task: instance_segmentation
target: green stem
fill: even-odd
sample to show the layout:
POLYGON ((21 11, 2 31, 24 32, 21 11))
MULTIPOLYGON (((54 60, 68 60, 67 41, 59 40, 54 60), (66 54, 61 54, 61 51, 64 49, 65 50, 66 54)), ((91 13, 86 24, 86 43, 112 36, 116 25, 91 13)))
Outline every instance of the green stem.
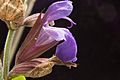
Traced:
POLYGON ((11 46, 13 40, 14 34, 13 36, 14 30, 9 29, 6 41, 4 49, 4 53, 3 62, 3 79, 5 80, 9 80, 7 79, 8 77, 9 69, 10 63, 9 65, 10 61, 9 63, 9 58, 11 46))

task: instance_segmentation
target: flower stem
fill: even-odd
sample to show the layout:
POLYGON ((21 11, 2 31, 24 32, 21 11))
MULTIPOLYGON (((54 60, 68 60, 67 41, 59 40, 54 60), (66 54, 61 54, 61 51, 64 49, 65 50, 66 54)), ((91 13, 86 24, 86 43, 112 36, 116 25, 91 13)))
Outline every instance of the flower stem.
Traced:
POLYGON ((13 40, 14 34, 13 36, 14 30, 10 29, 9 29, 6 41, 4 49, 4 53, 3 62, 3 79, 5 80, 9 80, 7 79, 8 77, 9 69, 10 63, 9 65, 10 61, 9 63, 9 58, 11 46, 13 40))

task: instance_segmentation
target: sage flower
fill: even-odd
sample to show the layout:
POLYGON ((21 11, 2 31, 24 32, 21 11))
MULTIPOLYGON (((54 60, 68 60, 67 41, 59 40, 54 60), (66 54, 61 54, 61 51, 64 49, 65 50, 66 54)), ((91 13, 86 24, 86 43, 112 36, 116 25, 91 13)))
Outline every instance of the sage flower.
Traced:
MULTIPOLYGON (((48 9, 45 14, 43 18, 41 20, 41 16, 39 16, 38 21, 37 19, 36 23, 29 33, 19 50, 16 57, 16 63, 20 63, 26 61, 28 61, 35 58, 39 56, 46 51, 56 45, 61 41, 66 40, 66 37, 70 36, 67 39, 72 38, 73 41, 74 43, 72 44, 76 46, 72 48, 75 48, 74 57, 76 56, 76 49, 77 51, 76 43, 73 37, 72 36, 72 35, 66 28, 62 28, 52 27, 48 25, 47 24, 52 21, 63 18, 64 19, 70 20, 71 24, 75 24, 71 19, 67 17, 71 13, 73 9, 72 2, 70 1, 59 1, 54 3, 48 8, 48 9)), ((59 55, 59 53, 56 53, 56 55, 59 55)), ((63 43, 66 42, 68 41, 64 41, 63 43)), ((57 52, 59 51, 57 48, 57 52)), ((59 44, 58 48, 60 46, 59 44)))
POLYGON ((70 15, 73 9, 72 2, 67 0, 63 1, 58 1, 49 6, 49 7, 43 17, 41 17, 41 12, 36 22, 28 34, 25 40, 18 51, 16 56, 15 65, 12 70, 11 69, 10 75, 16 75, 20 74, 24 75, 28 77, 33 77, 33 78, 37 77, 41 77, 46 75, 50 73, 51 73, 53 65, 65 65, 69 67, 74 66, 72 67, 76 67, 76 64, 72 63, 74 62, 78 59, 76 58, 77 52, 77 45, 75 40, 72 34, 68 29, 64 28, 53 27, 49 25, 49 23, 55 20, 62 19, 60 18, 65 19, 71 22, 71 26, 69 28, 73 26, 73 24, 75 24, 68 16, 70 15), (49 58, 38 58, 39 56, 49 49, 55 46, 57 45, 56 50, 56 51, 53 57, 49 58))

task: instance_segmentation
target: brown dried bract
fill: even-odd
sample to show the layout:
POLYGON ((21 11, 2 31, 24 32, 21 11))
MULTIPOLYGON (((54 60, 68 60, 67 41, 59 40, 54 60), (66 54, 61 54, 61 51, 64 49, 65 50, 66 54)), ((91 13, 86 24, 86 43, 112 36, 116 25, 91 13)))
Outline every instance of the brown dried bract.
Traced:
POLYGON ((11 21, 18 24, 22 24, 24 17, 24 8, 23 1, 21 0, 0 0, 0 19, 8 21, 11 21))
POLYGON ((26 77, 30 77, 34 78, 41 77, 45 76, 51 73, 52 72, 52 68, 54 65, 54 63, 52 62, 46 62, 41 64, 40 64, 30 71, 25 74, 26 77))
POLYGON ((50 62, 54 62, 56 66, 57 65, 63 65, 69 67, 71 70, 71 67, 77 67, 77 64, 72 62, 64 62, 60 60, 57 56, 52 56, 49 60, 50 62))
POLYGON ((38 77, 42 77, 51 73, 52 71, 52 67, 54 66, 54 62, 47 61, 50 59, 46 58, 36 58, 38 59, 34 59, 30 61, 26 62, 24 62, 15 66, 14 67, 10 72, 9 75, 10 76, 20 75, 21 74, 27 77, 37 78, 38 77))

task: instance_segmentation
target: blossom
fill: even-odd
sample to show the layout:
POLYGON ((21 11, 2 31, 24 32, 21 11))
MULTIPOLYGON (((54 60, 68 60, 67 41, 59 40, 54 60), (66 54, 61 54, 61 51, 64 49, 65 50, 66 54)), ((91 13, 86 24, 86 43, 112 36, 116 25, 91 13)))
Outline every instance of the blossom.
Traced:
MULTIPOLYGON (((69 20, 72 23, 70 24, 75 24, 71 19, 67 17, 71 13, 73 9, 72 2, 70 1, 59 1, 54 3, 48 8, 48 9, 45 14, 43 18, 41 20, 41 16, 39 16, 38 21, 37 19, 36 23, 29 33, 19 50, 16 57, 16 63, 20 63, 26 61, 28 61, 35 58, 39 56, 46 51, 59 43, 59 42, 64 40, 64 41, 61 45, 65 47, 64 44, 70 40, 72 41, 73 41, 72 44, 70 43, 68 44, 74 45, 73 50, 75 47, 74 53, 70 53, 70 52, 64 54, 69 54, 69 59, 71 54, 71 58, 73 58, 72 55, 75 57, 76 55, 76 43, 73 37, 72 38, 72 34, 65 28, 62 28, 52 27, 48 25, 46 25, 50 22, 61 18, 69 20), (65 39, 70 39, 68 40, 65 39)), ((56 53, 57 51, 56 55, 61 56, 59 54, 60 45, 58 45, 57 49, 56 53)), ((65 55, 66 57, 68 56, 66 55, 65 55)), ((61 54, 63 54, 62 52, 61 54)), ((67 61, 66 59, 65 61, 67 61)), ((64 52, 64 49, 63 50, 64 52)), ((69 60, 70 62, 70 59, 69 60)))
POLYGON ((18 52, 17 51, 16 59, 16 63, 11 72, 9 73, 13 75, 18 74, 23 74, 28 77, 39 77, 44 76, 48 74, 52 71, 52 67, 56 64, 58 64, 65 65, 69 67, 73 66, 76 67, 76 64, 72 63, 73 62, 74 62, 78 59, 76 58, 77 52, 77 45, 75 40, 72 34, 68 29, 64 28, 53 27, 49 25, 49 23, 55 20, 62 19, 60 18, 68 20, 71 22, 71 26, 70 26, 71 28, 73 24, 75 24, 68 16, 70 15, 73 9, 72 2, 67 0, 63 1, 58 1, 49 6, 49 7, 43 17, 41 17, 41 12, 35 24, 30 31, 27 36, 25 40, 21 46, 18 52), (47 58, 41 59, 43 58, 37 58, 46 51, 56 45, 57 45, 55 54, 55 58, 54 56, 51 58, 47 58), (47 72, 43 74, 42 72, 47 72))

